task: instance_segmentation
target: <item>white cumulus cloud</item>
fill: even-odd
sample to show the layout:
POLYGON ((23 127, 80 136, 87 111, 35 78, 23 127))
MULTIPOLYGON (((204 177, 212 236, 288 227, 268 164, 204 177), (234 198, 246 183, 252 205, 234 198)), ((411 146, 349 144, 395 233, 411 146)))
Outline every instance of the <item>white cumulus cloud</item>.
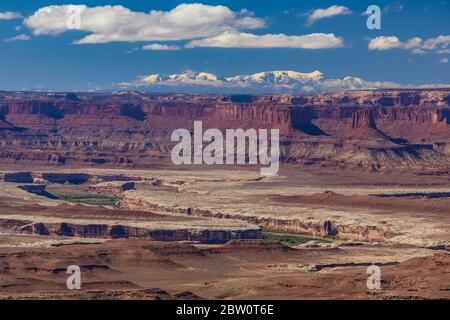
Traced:
POLYGON ((441 35, 435 38, 431 38, 424 40, 419 37, 411 38, 405 41, 401 41, 398 37, 394 36, 381 36, 371 39, 368 45, 369 50, 379 50, 402 49, 411 50, 412 52, 417 54, 430 52, 437 53, 443 53, 441 54, 449 53, 450 49, 450 35, 441 35))
POLYGON ((401 43, 398 37, 394 36, 379 36, 381 37, 377 37, 370 40, 368 47, 371 50, 387 50, 401 47, 401 43))
POLYGON ((0 20, 9 20, 18 19, 22 18, 22 15, 20 13, 16 12, 6 11, 8 12, 0 12, 0 20))
POLYGON ((31 39, 32 38, 28 35, 24 34, 21 34, 14 37, 3 40, 6 42, 17 41, 26 41, 31 39))
POLYGON ((348 8, 344 6, 338 5, 333 5, 329 7, 324 9, 318 9, 314 10, 308 15, 307 22, 310 24, 312 24, 319 20, 332 17, 334 16, 343 15, 348 15, 352 13, 352 11, 348 8))
POLYGON ((75 28, 90 33, 83 38, 76 41, 77 44, 90 44, 123 41, 131 42, 138 41, 168 41, 187 40, 218 35, 226 31, 261 28, 265 26, 264 20, 253 16, 251 12, 244 10, 237 12, 232 11, 228 7, 219 5, 215 6, 195 3, 191 4, 181 4, 169 11, 135 12, 121 5, 89 7, 85 5, 54 5, 41 8, 32 15, 25 19, 24 24, 33 31, 34 35, 55 35, 71 30, 75 28))
POLYGON ((202 47, 240 48, 293 48, 312 49, 335 48, 339 48, 344 46, 344 42, 342 38, 338 37, 331 33, 327 34, 321 33, 315 33, 304 35, 267 34, 261 35, 257 35, 246 33, 228 31, 216 36, 192 41, 186 45, 187 48, 202 47))
POLYGON ((449 48, 450 46, 450 35, 441 35, 437 37, 428 39, 424 42, 423 49, 428 50, 444 50, 449 48))
POLYGON ((163 51, 169 51, 180 50, 180 47, 175 45, 157 44, 156 42, 155 44, 151 44, 145 45, 141 48, 144 50, 163 51))

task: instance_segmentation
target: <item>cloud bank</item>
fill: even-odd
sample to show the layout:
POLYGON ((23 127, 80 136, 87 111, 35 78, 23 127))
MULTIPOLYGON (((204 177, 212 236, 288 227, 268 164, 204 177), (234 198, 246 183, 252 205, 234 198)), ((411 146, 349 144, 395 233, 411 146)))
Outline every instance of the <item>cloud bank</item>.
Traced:
MULTIPOLYGON (((214 6, 195 3, 193 4, 181 4, 169 11, 135 12, 121 5, 89 7, 85 5, 56 5, 43 7, 24 20, 24 25, 28 27, 34 35, 56 35, 76 29, 90 33, 80 39, 74 41, 75 44, 96 44, 114 42, 161 41, 167 42, 176 41, 187 41, 186 48, 207 47, 236 48, 291 48, 312 49, 339 48, 345 45, 343 39, 331 33, 316 33, 301 35, 269 34, 258 35, 246 32, 244 30, 260 29, 266 27, 265 20, 254 16, 252 12, 245 9, 237 12, 220 5, 214 6)), ((182 46, 166 44, 152 43, 143 47, 144 50, 178 50, 182 46)), ((325 14, 344 14, 345 10, 340 13, 328 12, 325 14)))
POLYGON ((415 37, 402 42, 398 37, 394 36, 382 36, 371 39, 368 45, 369 50, 379 50, 379 51, 395 49, 403 49, 410 50, 414 53, 431 53, 446 54, 450 53, 450 35, 441 35, 435 38, 431 38, 424 40, 419 37, 415 37))
POLYGON ((325 9, 317 9, 313 11, 308 15, 307 22, 308 24, 312 24, 320 20, 327 18, 329 18, 340 15, 348 15, 352 13, 352 11, 348 8, 344 6, 338 5, 333 5, 325 9))
POLYGON ((187 48, 204 47, 238 48, 290 48, 313 49, 336 48, 344 47, 344 42, 342 38, 338 37, 331 33, 327 34, 322 33, 318 33, 296 36, 290 36, 283 34, 274 34, 256 35, 247 33, 231 32, 229 31, 214 37, 206 38, 189 42, 186 46, 187 48))
POLYGON ((9 12, 0 12, 0 20, 8 20, 21 19, 22 17, 22 16, 20 13, 16 12, 7 11, 9 12))
POLYGON ((57 5, 40 8, 31 16, 25 19, 24 23, 36 35, 54 35, 75 29, 67 22, 79 19, 79 29, 90 34, 76 41, 77 44, 91 44, 124 41, 130 42, 139 41, 168 41, 187 40, 218 35, 226 31, 245 29, 253 29, 265 27, 264 20, 253 16, 251 12, 244 10, 235 13, 225 6, 213 6, 196 3, 194 4, 181 4, 169 11, 134 12, 122 5, 89 7, 85 5, 57 5))
POLYGON ((159 51, 173 51, 182 49, 179 46, 173 45, 159 44, 156 43, 152 44, 145 45, 141 48, 144 50, 159 51))
POLYGON ((31 39, 31 37, 29 35, 25 34, 22 34, 15 36, 11 38, 6 39, 4 40, 5 42, 18 41, 27 41, 31 39))

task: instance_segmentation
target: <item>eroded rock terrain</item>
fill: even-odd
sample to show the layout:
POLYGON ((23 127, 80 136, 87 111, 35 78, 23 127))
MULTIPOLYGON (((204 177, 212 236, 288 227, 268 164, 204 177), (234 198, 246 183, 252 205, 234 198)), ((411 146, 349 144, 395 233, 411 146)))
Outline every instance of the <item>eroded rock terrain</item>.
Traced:
POLYGON ((382 90, 297 96, 287 95, 148 95, 140 93, 120 92, 109 94, 0 92, 0 299, 7 299, 321 299, 449 299, 450 285, 450 90, 382 90), (178 128, 192 129, 194 120, 203 120, 203 128, 277 128, 281 136, 281 168, 277 176, 261 176, 257 166, 174 166, 170 160, 171 132, 178 128), (83 282, 82 289, 73 291, 66 288, 68 265, 80 266, 83 282), (375 290, 366 288, 367 266, 378 265, 382 271, 382 288, 375 290))
POLYGON ((173 144, 170 140, 171 131, 180 128, 192 129, 194 120, 202 120, 204 129, 252 128, 279 129, 281 136, 281 160, 285 163, 296 163, 337 167, 362 167, 377 170, 389 167, 425 167, 439 171, 448 167, 450 127, 450 90, 402 90, 358 91, 343 93, 298 96, 284 95, 261 95, 257 96, 235 95, 147 95, 139 93, 119 92, 108 94, 92 94, 16 93, 0 92, 0 161, 11 163, 19 162, 41 164, 105 164, 127 166, 143 166, 170 161, 169 156, 173 144))
POLYGON ((259 298, 280 299, 323 298, 344 299, 412 299, 449 298, 449 199, 450 189, 447 176, 430 176, 424 184, 421 173, 379 173, 327 170, 318 172, 301 169, 283 169, 277 177, 260 177, 257 170, 200 169, 196 170, 153 170, 84 168, 54 169, 50 175, 47 168, 36 169, 32 172, 12 171, 11 167, 2 173, 0 201, 0 250, 1 298, 64 299, 187 299, 210 298, 245 299, 259 298), (65 267, 76 264, 82 269, 84 285, 81 291, 68 291, 65 286, 65 267), (383 289, 374 291, 366 288, 366 269, 374 263, 383 270, 383 289))

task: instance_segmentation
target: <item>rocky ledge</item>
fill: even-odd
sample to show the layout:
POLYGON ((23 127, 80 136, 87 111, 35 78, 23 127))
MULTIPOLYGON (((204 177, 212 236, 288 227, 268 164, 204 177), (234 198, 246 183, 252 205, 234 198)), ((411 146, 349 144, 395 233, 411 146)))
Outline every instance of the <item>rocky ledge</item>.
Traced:
POLYGON ((156 163, 170 163, 170 151, 173 145, 169 138, 172 131, 179 128, 192 129, 194 120, 202 120, 204 129, 258 128, 279 129, 281 137, 281 159, 282 163, 313 164, 342 167, 359 167, 380 170, 384 168, 410 167, 445 168, 449 166, 450 144, 450 90, 370 90, 339 93, 304 95, 149 95, 140 93, 51 95, 44 93, 0 93, 0 162, 14 163, 18 162, 57 165, 78 164, 128 166, 141 167, 156 163))

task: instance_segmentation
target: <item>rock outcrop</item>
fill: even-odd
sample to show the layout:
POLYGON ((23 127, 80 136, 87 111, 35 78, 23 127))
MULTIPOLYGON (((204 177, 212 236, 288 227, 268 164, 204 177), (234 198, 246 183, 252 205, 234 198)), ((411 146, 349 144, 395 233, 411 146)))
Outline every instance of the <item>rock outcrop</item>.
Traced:
POLYGON ((230 240, 237 239, 256 239, 261 237, 261 231, 259 228, 247 229, 231 229, 223 228, 223 230, 203 228, 195 228, 191 229, 187 228, 172 229, 168 227, 161 226, 160 228, 151 227, 137 227, 132 225, 122 224, 110 224, 79 222, 80 223, 66 222, 54 222, 50 221, 40 222, 28 220, 14 219, 5 219, 0 217, 0 232, 8 233, 29 234, 33 234, 45 236, 61 236, 87 238, 116 239, 119 238, 142 239, 148 239, 162 241, 191 241, 203 243, 225 243, 230 240))
POLYGON ((135 188, 135 183, 133 182, 129 182, 113 181, 111 182, 104 182, 93 185, 89 187, 90 190, 101 194, 108 195, 117 196, 121 196, 125 191, 134 190, 135 188))
POLYGON ((411 166, 444 167, 449 165, 450 143, 450 90, 437 90, 382 90, 296 96, 290 95, 149 95, 137 93, 99 94, 0 93, 0 162, 24 162, 55 165, 76 164, 130 166, 144 166, 154 163, 168 162, 173 142, 169 141, 172 131, 179 128, 192 129, 194 120, 203 120, 203 129, 216 128, 223 130, 230 128, 275 128, 281 130, 281 160, 285 163, 317 164, 329 166, 346 166, 371 168, 376 170, 387 167, 411 166))
POLYGON ((358 240, 374 242, 384 242, 396 234, 389 229, 377 226, 349 225, 336 223, 330 220, 291 218, 282 218, 252 215, 245 215, 216 212, 210 210, 191 208, 174 208, 170 206, 162 206, 140 199, 138 201, 128 198, 125 193, 122 198, 121 204, 124 208, 144 210, 158 210, 207 218, 232 219, 238 219, 259 226, 263 229, 290 233, 309 234, 316 236, 325 237, 329 236, 338 238, 344 240, 358 240))

